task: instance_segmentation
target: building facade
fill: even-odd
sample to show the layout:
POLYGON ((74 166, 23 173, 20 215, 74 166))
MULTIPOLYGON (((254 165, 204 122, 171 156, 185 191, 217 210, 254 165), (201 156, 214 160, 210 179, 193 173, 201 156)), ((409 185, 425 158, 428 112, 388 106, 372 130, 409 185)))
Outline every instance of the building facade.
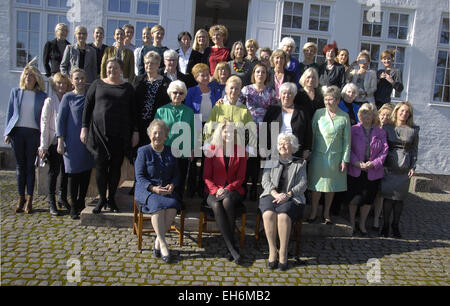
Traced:
MULTIPOLYGON (((277 48, 282 38, 288 35, 295 40, 297 47, 294 52, 301 62, 303 55, 300 48, 307 42, 316 42, 320 51, 325 44, 336 41, 339 48, 347 48, 350 53, 350 61, 354 60, 361 49, 369 50, 372 58, 372 70, 383 66, 379 57, 386 48, 397 48, 395 64, 403 73, 404 92, 393 94, 393 101, 409 100, 414 106, 414 120, 421 128, 420 133, 418 173, 450 175, 450 61, 449 38, 449 0, 293 0, 108 0, 0 0, 0 38, 0 80, 0 123, 4 124, 10 89, 18 86, 19 76, 25 64, 35 56, 39 56, 39 68, 43 72, 42 53, 45 42, 54 38, 54 26, 60 21, 69 24, 68 40, 72 42, 74 29, 78 24, 88 27, 88 41, 92 41, 92 30, 100 24, 105 30, 105 44, 112 45, 114 28, 129 23, 135 26, 134 45, 142 45, 141 32, 143 27, 160 24, 167 30, 163 44, 174 49, 178 48, 177 33, 187 30, 194 34, 197 29, 218 23, 226 25, 229 30, 228 47, 236 40, 256 39, 261 47, 277 48)), ((322 62, 325 57, 319 52, 315 61, 322 62)), ((7 146, 0 140, 0 146, 7 146)))

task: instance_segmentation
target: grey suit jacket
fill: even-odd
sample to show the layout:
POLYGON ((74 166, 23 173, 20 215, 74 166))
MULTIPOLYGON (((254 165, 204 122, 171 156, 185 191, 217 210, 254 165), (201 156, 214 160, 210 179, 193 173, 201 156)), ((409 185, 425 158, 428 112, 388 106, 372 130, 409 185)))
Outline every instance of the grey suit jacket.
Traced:
MULTIPOLYGON (((298 204, 305 204, 305 198, 304 193, 307 187, 306 161, 302 159, 298 159, 293 161, 288 171, 288 190, 293 192, 292 199, 298 204)), ((282 164, 276 161, 273 166, 274 167, 264 169, 262 180, 263 193, 261 194, 260 198, 269 195, 272 190, 277 189, 282 171, 282 164)), ((266 166, 270 164, 267 162, 266 166)))
MULTIPOLYGON (((66 46, 64 53, 63 58, 60 65, 60 71, 64 74, 69 75, 71 69, 75 67, 79 67, 80 52, 76 43, 75 44, 66 46)), ((92 47, 86 44, 86 52, 84 66, 83 70, 85 71, 86 75, 86 83, 91 84, 97 77, 97 57, 96 50, 92 47)))

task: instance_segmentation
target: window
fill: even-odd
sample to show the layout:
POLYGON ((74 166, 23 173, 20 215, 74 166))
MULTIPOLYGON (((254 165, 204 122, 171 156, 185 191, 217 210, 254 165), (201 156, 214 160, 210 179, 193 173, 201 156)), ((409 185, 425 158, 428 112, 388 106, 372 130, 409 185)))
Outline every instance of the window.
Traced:
POLYGON ((301 2, 293 1, 285 1, 283 7, 281 39, 287 36, 293 38, 296 44, 296 48, 292 54, 295 57, 301 61, 303 60, 303 54, 302 49, 304 44, 308 42, 313 42, 317 44, 318 48, 318 52, 315 57, 315 61, 320 64, 324 62, 325 58, 321 51, 326 44, 328 43, 330 35, 330 19, 332 7, 329 5, 325 5, 318 1, 312 1, 306 0, 301 2))
POLYGON ((69 6, 67 4, 68 0, 47 0, 47 3, 48 7, 57 8, 69 8, 69 6))
POLYGON ((433 95, 433 102, 450 102, 450 59, 449 36, 449 19, 448 15, 441 18, 439 35, 437 53, 437 59, 435 75, 433 95))
POLYGON ((138 0, 137 3, 136 13, 142 15, 153 15, 158 16, 159 14, 159 1, 151 0, 138 0))
POLYGON ((21 4, 37 5, 41 5, 41 1, 39 0, 16 0, 16 3, 21 4))
POLYGON ((109 0, 108 3, 108 11, 113 12, 126 13, 130 13, 131 11, 131 0, 109 0))
POLYGON ((330 14, 330 6, 322 5, 313 5, 313 3, 310 7, 309 28, 309 30, 324 31, 328 31, 330 14))
MULTIPOLYGON (((407 56, 408 48, 410 44, 409 38, 413 15, 407 12, 399 12, 398 10, 382 9, 379 20, 368 19, 369 9, 364 8, 362 12, 362 21, 360 50, 365 50, 369 51, 371 58, 370 68, 376 71, 384 67, 380 58, 382 52, 387 49, 391 49, 396 50, 395 58, 393 63, 393 67, 397 68, 401 71, 404 85, 408 83, 405 72, 407 64, 406 60, 407 56)), ((393 90, 393 98, 405 98, 406 92, 398 93, 393 90)))
POLYGON ((15 66, 20 67, 25 67, 27 63, 40 54, 39 36, 40 32, 40 13, 35 12, 21 11, 17 11, 16 27, 17 31, 16 42, 16 61, 15 66))

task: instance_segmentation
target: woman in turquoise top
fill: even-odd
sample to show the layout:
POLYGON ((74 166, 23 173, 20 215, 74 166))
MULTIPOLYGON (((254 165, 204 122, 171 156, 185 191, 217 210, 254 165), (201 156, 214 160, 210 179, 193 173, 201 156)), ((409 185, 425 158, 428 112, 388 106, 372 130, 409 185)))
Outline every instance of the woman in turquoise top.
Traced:
POLYGON ((192 109, 182 103, 186 97, 187 89, 185 83, 179 80, 171 82, 167 90, 171 102, 159 108, 156 113, 155 119, 161 119, 168 125, 169 133, 163 145, 172 147, 172 152, 177 159, 179 171, 180 171, 180 183, 174 191, 178 193, 180 200, 183 197, 186 177, 189 163, 189 159, 193 158, 194 140, 194 113, 192 109))
POLYGON ((313 141, 311 157, 308 174, 308 189, 312 191, 312 206, 310 218, 307 221, 311 223, 317 219, 317 210, 319 201, 322 193, 325 193, 325 204, 323 214, 325 220, 325 224, 332 224, 330 217, 330 209, 335 192, 347 191, 347 164, 350 160, 350 121, 348 115, 339 109, 338 105, 340 100, 340 89, 336 86, 330 86, 325 89, 323 94, 325 107, 316 111, 312 119, 313 141))

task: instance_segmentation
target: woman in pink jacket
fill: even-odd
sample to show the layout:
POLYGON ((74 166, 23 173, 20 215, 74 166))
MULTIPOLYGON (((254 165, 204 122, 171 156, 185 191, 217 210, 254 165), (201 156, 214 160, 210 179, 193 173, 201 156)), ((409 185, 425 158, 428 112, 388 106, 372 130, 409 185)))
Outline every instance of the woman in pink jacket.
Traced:
POLYGON ((351 127, 351 151, 350 164, 348 168, 348 185, 347 200, 349 207, 350 222, 353 229, 353 233, 356 233, 355 224, 355 217, 358 206, 361 206, 359 228, 362 236, 368 236, 365 226, 367 217, 377 193, 380 181, 384 174, 383 164, 388 152, 388 146, 385 131, 378 127, 378 117, 376 107, 368 103, 364 103, 358 111, 358 117, 361 122, 351 127))

